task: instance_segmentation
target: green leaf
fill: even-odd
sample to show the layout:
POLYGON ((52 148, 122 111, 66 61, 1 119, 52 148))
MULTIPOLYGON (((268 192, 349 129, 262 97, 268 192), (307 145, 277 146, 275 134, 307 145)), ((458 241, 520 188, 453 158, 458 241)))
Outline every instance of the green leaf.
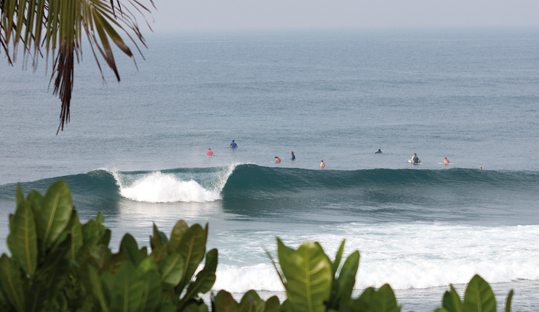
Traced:
POLYGON ((507 297, 505 307, 505 312, 511 312, 512 299, 514 294, 514 291, 511 289, 508 294, 507 297))
POLYGON ((36 270, 37 264, 37 257, 38 253, 37 246, 37 240, 36 227, 33 212, 28 202, 23 200, 19 202, 14 215, 10 220, 10 233, 7 239, 7 243, 15 261, 28 275, 32 276, 36 270))
POLYGON ((350 300, 354 286, 356 281, 356 277, 359 265, 360 255, 358 251, 355 251, 347 257, 339 274, 339 276, 336 282, 337 284, 337 290, 336 299, 339 303, 339 307, 345 307, 350 300))
POLYGON ((469 312, 496 312, 496 300, 493 292, 489 284, 482 278, 478 275, 475 275, 470 281, 467 286, 464 297, 464 311, 469 312))
POLYGON ((71 227, 70 233, 71 235, 70 260, 75 260, 81 247, 82 247, 84 243, 83 240, 82 227, 76 211, 75 209, 72 214, 71 227))
POLYGON ((57 243, 56 240, 66 228, 70 220, 73 207, 71 195, 67 186, 64 181, 59 181, 50 186, 43 200, 43 205, 41 210, 36 214, 38 235, 44 243, 46 249, 57 243))
POLYGON ((129 262, 124 262, 116 273, 112 275, 108 274, 103 275, 102 280, 106 286, 106 291, 109 295, 110 299, 110 311, 142 311, 145 305, 145 281, 138 278, 137 269, 129 262))
POLYGON ((195 271, 203 259, 205 254, 207 234, 207 225, 204 230, 199 224, 195 224, 188 229, 184 234, 179 245, 179 252, 183 259, 185 260, 183 269, 184 275, 177 288, 179 292, 190 282, 195 271))
POLYGON ((196 302, 190 304, 181 311, 184 312, 207 312, 209 311, 207 305, 203 303, 196 303, 196 302))
POLYGON ((239 303, 238 308, 239 312, 264 312, 265 310, 265 303, 260 297, 254 290, 248 290, 243 296, 239 303))
POLYGON ((127 233, 126 233, 122 239, 120 245, 120 247, 119 252, 123 254, 130 260, 132 264, 136 265, 140 264, 139 263, 142 259, 142 257, 139 250, 138 245, 135 239, 131 234, 127 233))
POLYGON ((217 295, 213 298, 212 302, 214 312, 234 312, 238 311, 238 305, 230 293, 224 290, 222 290, 217 293, 217 295))
POLYGON ((343 239, 337 251, 334 262, 332 263, 332 267, 333 275, 336 276, 337 271, 340 265, 340 264, 343 254, 346 241, 347 240, 343 239))
POLYGON ((182 238, 185 233, 189 228, 188 224, 183 220, 178 220, 174 226, 171 231, 170 239, 168 243, 168 248, 169 252, 171 252, 178 251, 181 241, 182 238))
POLYGON ((9 301, 15 310, 20 311, 26 311, 26 304, 24 288, 23 282, 21 276, 20 270, 15 266, 11 259, 4 254, 0 258, 0 288, 8 301, 9 301))
POLYGON ((106 312, 109 311, 108 306, 109 308, 108 302, 107 302, 99 276, 96 270, 93 266, 88 266, 88 281, 91 286, 90 289, 92 293, 97 300, 98 303, 101 310, 106 312))
POLYGON ((241 299, 237 309, 241 312, 264 312, 265 308, 266 308, 266 304, 255 291, 251 289, 245 293, 241 299))
POLYGON ((304 243, 296 251, 285 246, 279 238, 278 241, 278 257, 281 268, 286 280, 285 286, 290 306, 294 311, 299 311, 320 312, 325 311, 325 303, 329 298, 333 279, 331 263, 329 259, 319 244, 314 242, 304 243))
POLYGON ((443 296, 442 303, 442 307, 446 309, 447 311, 452 312, 462 312, 463 310, 463 304, 457 292, 454 287, 450 284, 450 290, 445 292, 443 296))
POLYGON ((167 238, 165 234, 158 229, 157 225, 153 222, 153 233, 150 241, 152 249, 155 248, 159 248, 165 246, 167 243, 167 238))
POLYGON ((266 300, 265 307, 265 312, 277 312, 281 311, 281 307, 279 299, 277 296, 272 296, 266 300))
POLYGON ((161 280, 164 283, 173 287, 177 285, 180 281, 183 276, 184 263, 185 261, 179 253, 172 253, 165 258, 160 264, 161 280))
POLYGON ((215 282, 216 278, 215 272, 217 267, 218 259, 218 253, 217 249, 211 249, 206 255, 206 260, 204 268, 196 275, 195 281, 190 283, 184 296, 180 301, 179 306, 181 308, 200 293, 205 293, 211 290, 212 287, 215 282))
POLYGON ((395 295, 391 287, 387 284, 384 284, 378 291, 372 287, 367 288, 358 298, 353 300, 349 302, 347 310, 357 312, 397 312, 401 310, 397 303, 395 295))
POLYGON ((162 295, 161 283, 160 278, 155 261, 152 257, 147 257, 140 262, 137 268, 137 272, 135 282, 142 281, 142 292, 140 302, 140 307, 135 310, 142 311, 154 311, 161 305, 162 295))

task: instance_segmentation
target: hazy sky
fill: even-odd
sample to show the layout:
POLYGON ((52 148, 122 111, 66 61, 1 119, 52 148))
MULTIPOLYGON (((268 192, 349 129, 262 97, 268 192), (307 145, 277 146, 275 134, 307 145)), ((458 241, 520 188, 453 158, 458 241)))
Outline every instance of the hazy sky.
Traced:
POLYGON ((442 27, 460 27, 523 26, 539 26, 539 0, 365 0, 194 0, 154 0, 159 10, 153 15, 155 19, 154 27, 157 31, 168 32, 202 30, 246 30, 304 28, 386 28, 409 27, 415 28, 442 27))

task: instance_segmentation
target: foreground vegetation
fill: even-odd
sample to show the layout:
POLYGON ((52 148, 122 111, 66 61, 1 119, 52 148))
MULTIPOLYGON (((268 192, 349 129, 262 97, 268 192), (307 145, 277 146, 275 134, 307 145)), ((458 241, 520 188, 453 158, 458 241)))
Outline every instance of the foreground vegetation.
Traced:
MULTIPOLYGON (((11 256, 4 254, 0 257, 0 311, 231 311, 310 311, 377 311, 386 312, 401 311, 392 288, 387 284, 378 289, 368 287, 357 297, 352 296, 360 259, 359 251, 354 251, 344 259, 344 240, 333 259, 329 258, 318 242, 303 243, 298 249, 290 248, 277 238, 277 261, 272 260, 286 291, 286 299, 283 303, 275 296, 264 300, 253 290, 246 292, 238 303, 229 292, 222 290, 212 295, 209 305, 201 299, 201 295, 209 293, 214 285, 218 260, 218 249, 206 250, 208 226, 203 227, 197 224, 189 226, 182 220, 177 222, 168 237, 154 225, 150 241, 150 248, 140 246, 130 234, 124 234, 117 252, 113 252, 109 246, 111 231, 103 225, 104 219, 102 215, 81 224, 65 182, 57 182, 50 187, 45 195, 32 190, 25 198, 19 187, 17 191, 16 210, 9 218, 9 233, 7 243, 11 256)), ((469 282, 462 299, 452 286, 443 294, 442 305, 436 312, 488 312, 497 310, 496 299, 488 283, 476 274, 469 282)), ((510 311, 513 291, 509 291, 504 311, 510 311)))

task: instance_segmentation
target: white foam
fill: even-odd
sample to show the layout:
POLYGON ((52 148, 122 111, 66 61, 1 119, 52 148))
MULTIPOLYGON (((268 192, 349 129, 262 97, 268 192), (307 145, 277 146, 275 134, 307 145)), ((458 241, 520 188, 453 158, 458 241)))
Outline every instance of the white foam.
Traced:
POLYGON ((196 181, 192 179, 184 180, 171 173, 163 173, 158 171, 147 174, 129 183, 125 183, 118 172, 112 172, 120 189, 120 195, 131 200, 142 202, 158 203, 179 202, 210 202, 222 199, 221 192, 228 178, 232 173, 237 165, 232 164, 216 175, 216 179, 210 189, 206 189, 196 181))
POLYGON ((300 243, 307 240, 319 241, 332 259, 342 237, 347 239, 345 255, 358 248, 361 253, 360 267, 355 288, 360 289, 370 286, 379 287, 385 283, 390 283, 394 289, 424 288, 466 283, 474 274, 478 273, 491 283, 508 282, 524 279, 529 280, 539 280, 539 225, 519 226, 497 226, 493 227, 440 224, 347 224, 349 225, 315 227, 311 233, 251 233, 248 238, 228 237, 237 241, 243 241, 242 246, 227 250, 219 249, 225 259, 234 259, 235 265, 219 264, 215 289, 223 288, 236 292, 243 292, 249 289, 272 291, 283 291, 282 286, 269 260, 262 257, 259 245, 264 245, 275 253, 274 238, 277 234, 289 245, 296 247, 300 243), (258 253, 256 257, 244 258, 244 255, 258 253), (245 240, 257 242, 249 245, 245 240))

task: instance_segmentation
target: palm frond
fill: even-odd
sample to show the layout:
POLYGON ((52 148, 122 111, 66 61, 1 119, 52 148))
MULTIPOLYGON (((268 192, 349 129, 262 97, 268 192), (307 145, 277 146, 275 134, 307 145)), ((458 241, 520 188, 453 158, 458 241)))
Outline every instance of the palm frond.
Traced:
POLYGON ((48 64, 51 59, 51 82, 53 86, 53 93, 61 99, 60 122, 57 133, 63 129, 70 119, 70 107, 74 83, 75 60, 79 63, 82 53, 82 42, 85 37, 89 44, 100 73, 104 77, 101 64, 102 59, 112 71, 119 82, 120 74, 116 64, 113 49, 113 44, 125 55, 132 58, 133 54, 130 48, 122 36, 126 37, 133 46, 142 54, 137 42, 147 46, 144 37, 138 25, 137 18, 143 18, 146 22, 145 15, 151 13, 150 6, 156 8, 152 0, 146 0, 150 7, 137 0, 0 0, 0 49, 5 55, 9 64, 16 61, 18 51, 21 44, 24 59, 32 59, 32 67, 37 68, 39 59, 44 58, 48 64))

